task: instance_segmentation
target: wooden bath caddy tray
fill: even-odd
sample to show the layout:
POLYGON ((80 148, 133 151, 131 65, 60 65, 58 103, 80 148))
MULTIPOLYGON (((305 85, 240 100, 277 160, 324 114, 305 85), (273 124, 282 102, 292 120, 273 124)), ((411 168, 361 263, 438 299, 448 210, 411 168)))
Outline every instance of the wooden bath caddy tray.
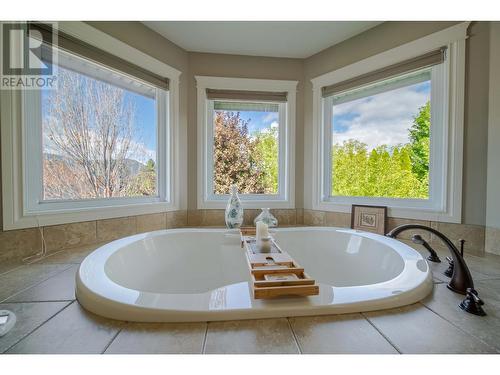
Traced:
POLYGON ((319 294, 319 287, 315 284, 315 280, 310 278, 304 271, 304 269, 287 253, 281 249, 271 236, 271 241, 270 251, 266 252, 261 252, 258 247, 255 239, 256 231, 256 227, 244 227, 240 229, 241 235, 241 246, 246 249, 246 255, 249 269, 253 283, 253 291, 255 299, 264 299, 273 298, 281 296, 310 296, 319 294))

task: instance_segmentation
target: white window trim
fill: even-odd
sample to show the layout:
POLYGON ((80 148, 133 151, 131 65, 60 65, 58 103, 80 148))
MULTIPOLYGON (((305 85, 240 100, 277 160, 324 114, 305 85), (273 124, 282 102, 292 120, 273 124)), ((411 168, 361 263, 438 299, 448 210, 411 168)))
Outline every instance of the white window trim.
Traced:
POLYGON ((165 200, 144 202, 143 200, 125 199, 113 199, 113 203, 109 206, 69 208, 50 212, 30 212, 25 203, 26 185, 23 166, 26 162, 23 148, 24 124, 23 112, 24 93, 18 90, 3 90, 0 94, 1 117, 2 169, 3 229, 8 230, 110 218, 170 211, 179 209, 180 200, 179 135, 179 79, 181 72, 166 64, 138 50, 83 22, 58 22, 58 28, 66 33, 169 79, 168 106, 167 116, 168 124, 165 134, 169 155, 163 150, 159 150, 158 157, 169 161, 169 165, 164 165, 168 170, 164 183, 168 186, 168 195, 165 200))
POLYGON ((211 130, 212 123, 208 120, 212 116, 209 106, 209 102, 206 97, 206 89, 247 90, 258 91, 287 92, 287 102, 285 106, 286 110, 280 110, 280 133, 283 129, 285 136, 283 144, 280 143, 280 182, 284 181, 284 186, 279 186, 280 194, 274 195, 246 194, 240 195, 244 208, 260 208, 264 207, 275 208, 295 208, 295 127, 296 105, 296 93, 298 81, 273 80, 223 77, 195 76, 197 87, 198 154, 197 179, 197 208, 202 209, 220 209, 225 208, 229 195, 215 195, 211 188, 212 184, 208 180, 212 162, 208 145, 212 146, 211 130), (286 116, 283 122, 282 116, 286 116))
POLYGON ((316 210, 350 213, 352 204, 384 205, 388 207, 388 216, 393 217, 460 223, 462 210, 463 129, 464 111, 465 61, 465 43, 469 21, 454 26, 368 58, 312 79, 313 91, 313 190, 311 207, 316 210), (434 193, 442 196, 442 204, 438 207, 423 207, 422 200, 361 197, 335 197, 336 199, 326 198, 324 182, 325 170, 324 159, 325 147, 323 135, 328 124, 324 124, 324 101, 321 94, 321 88, 424 54, 443 46, 448 46, 446 65, 448 84, 439 85, 445 89, 444 95, 446 99, 442 113, 444 125, 443 136, 448 152, 443 154, 441 160, 445 172, 443 176, 431 176, 435 179, 442 178, 440 191, 434 193))

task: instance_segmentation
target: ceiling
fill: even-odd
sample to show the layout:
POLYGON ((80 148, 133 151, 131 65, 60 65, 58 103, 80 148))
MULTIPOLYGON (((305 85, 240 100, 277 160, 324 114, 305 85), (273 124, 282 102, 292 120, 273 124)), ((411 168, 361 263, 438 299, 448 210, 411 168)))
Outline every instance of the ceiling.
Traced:
POLYGON ((229 21, 145 21, 145 25, 163 36, 187 51, 258 56, 301 58, 306 58, 322 50, 382 23, 370 21, 229 21))

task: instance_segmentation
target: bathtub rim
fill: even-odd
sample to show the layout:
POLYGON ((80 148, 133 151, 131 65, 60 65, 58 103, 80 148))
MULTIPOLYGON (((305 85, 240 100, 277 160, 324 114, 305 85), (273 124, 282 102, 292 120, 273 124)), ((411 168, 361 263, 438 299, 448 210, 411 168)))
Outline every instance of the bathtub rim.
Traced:
MULTIPOLYGON (((171 233, 179 233, 222 232, 239 238, 239 230, 220 228, 181 228, 160 230, 138 234, 115 240, 103 245, 87 256, 81 264, 76 275, 75 295, 79 303, 87 310, 107 318, 129 321, 144 322, 180 322, 211 321, 304 316, 324 315, 374 311, 404 306, 420 301, 428 295, 433 289, 432 273, 426 260, 419 252, 399 240, 367 232, 344 228, 334 227, 313 227, 301 226, 293 227, 275 228, 279 232, 308 230, 315 231, 339 231, 344 233, 353 234, 391 244, 391 248, 399 254, 405 262, 404 270, 397 276, 384 282, 359 286, 336 287, 319 283, 321 289, 332 288, 332 295, 340 290, 370 288, 374 289, 393 284, 407 271, 408 264, 400 251, 412 255, 414 261, 423 261, 427 267, 425 271, 420 269, 417 274, 419 281, 399 294, 357 301, 343 303, 315 304, 304 303, 304 297, 291 298, 284 298, 287 302, 282 305, 278 302, 272 305, 276 300, 252 300, 256 305, 249 308, 232 308, 224 310, 176 309, 157 308, 149 306, 142 306, 124 301, 117 301, 87 286, 82 279, 81 270, 87 266, 86 262, 89 257, 98 252, 109 252, 108 257, 124 246, 150 237, 171 233)), ((218 289, 203 293, 193 293, 193 297, 207 294, 218 289)), ((242 282, 223 287, 224 288, 235 286, 242 287, 236 284, 247 284, 247 282, 242 282)), ((116 285, 120 288, 129 289, 115 283, 108 278, 109 282, 116 285)), ((142 293, 154 295, 162 293, 142 293)), ((138 291, 128 289, 136 294, 138 291)), ((250 294, 250 286, 247 285, 250 294)), ((305 297, 309 299, 314 297, 305 297)))

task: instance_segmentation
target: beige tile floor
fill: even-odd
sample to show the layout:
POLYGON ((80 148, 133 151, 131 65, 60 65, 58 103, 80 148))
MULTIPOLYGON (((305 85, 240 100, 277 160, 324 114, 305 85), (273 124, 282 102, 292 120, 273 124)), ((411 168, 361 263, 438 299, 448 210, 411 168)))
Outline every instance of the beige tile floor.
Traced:
MULTIPOLYGON (((15 328, 0 340, 0 353, 102 353, 111 354, 150 353, 257 353, 309 354, 314 353, 375 353, 386 354, 409 353, 500 353, 500 256, 489 255, 485 257, 465 256, 481 296, 485 301, 486 318, 463 313, 457 305, 463 297, 453 293, 446 288, 447 278, 441 274, 447 264, 431 264, 434 274, 435 287, 432 294, 419 303, 401 308, 367 313, 325 316, 218 322, 148 324, 115 321, 95 316, 80 307, 74 296, 74 276, 79 264, 96 246, 88 246, 56 253, 41 261, 30 265, 11 264, 0 267, 0 308, 14 311, 19 319, 15 328)), ((446 251, 438 249, 440 256, 444 259, 446 251)))

